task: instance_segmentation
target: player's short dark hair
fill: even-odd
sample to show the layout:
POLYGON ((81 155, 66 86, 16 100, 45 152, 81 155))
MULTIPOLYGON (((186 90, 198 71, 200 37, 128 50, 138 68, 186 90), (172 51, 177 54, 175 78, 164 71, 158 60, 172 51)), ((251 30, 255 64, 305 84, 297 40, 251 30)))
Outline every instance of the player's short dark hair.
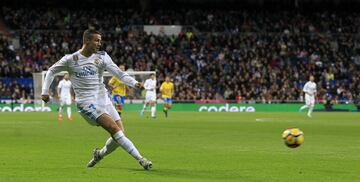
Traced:
POLYGON ((84 31, 83 36, 83 42, 85 42, 85 40, 91 39, 94 34, 99 34, 100 35, 102 34, 98 31, 94 29, 88 29, 84 31))
POLYGON ((155 73, 152 73, 148 76, 152 77, 150 76, 155 76, 155 73))

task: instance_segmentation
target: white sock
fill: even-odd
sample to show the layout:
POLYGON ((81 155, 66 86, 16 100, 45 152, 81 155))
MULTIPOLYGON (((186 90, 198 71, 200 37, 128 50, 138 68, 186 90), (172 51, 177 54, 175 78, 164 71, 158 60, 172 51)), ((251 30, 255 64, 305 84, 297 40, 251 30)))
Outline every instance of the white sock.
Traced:
POLYGON ((122 131, 119 131, 113 135, 114 141, 115 139, 117 143, 120 144, 121 147, 136 159, 138 160, 142 158, 142 157, 139 152, 131 141, 126 137, 122 131))
POLYGON ((146 104, 144 104, 143 107, 142 112, 145 112, 146 106, 146 104))
POLYGON ((152 106, 151 109, 151 117, 155 117, 156 110, 156 106, 152 106))
POLYGON ((100 155, 103 157, 111 153, 116 150, 117 147, 119 147, 119 145, 116 141, 115 142, 111 136, 106 142, 104 147, 100 150, 100 155))
POLYGON ((67 108, 67 112, 68 118, 71 118, 71 106, 68 106, 67 108))
POLYGON ((315 106, 310 106, 308 111, 308 115, 310 115, 310 117, 313 110, 313 107, 315 106))
POLYGON ((59 113, 57 114, 62 115, 63 111, 63 106, 60 106, 59 109, 59 113))
POLYGON ((306 105, 303 106, 299 109, 302 110, 306 108, 308 108, 308 106, 306 105))

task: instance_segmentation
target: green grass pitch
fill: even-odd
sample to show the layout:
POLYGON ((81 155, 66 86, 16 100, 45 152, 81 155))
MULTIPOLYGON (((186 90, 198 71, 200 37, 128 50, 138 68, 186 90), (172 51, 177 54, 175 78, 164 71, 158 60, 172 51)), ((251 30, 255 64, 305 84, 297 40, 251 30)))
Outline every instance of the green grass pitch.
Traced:
POLYGON ((76 112, 73 122, 64 121, 60 123, 56 118, 56 113, 0 113, 0 181, 126 181, 168 182, 173 181, 348 181, 360 181, 360 113, 314 113, 312 119, 307 118, 305 113, 204 113, 170 112, 170 117, 166 120, 159 111, 157 120, 139 116, 136 112, 125 113, 124 120, 127 135, 144 155, 153 161, 154 167, 152 171, 144 171, 133 158, 121 149, 116 151, 102 160, 98 165, 90 169, 86 168, 86 164, 92 156, 92 150, 96 147, 102 147, 108 135, 103 129, 88 125, 76 112), (283 130, 290 127, 298 127, 303 130, 305 138, 303 145, 295 149, 287 148, 283 143, 281 136, 283 130))

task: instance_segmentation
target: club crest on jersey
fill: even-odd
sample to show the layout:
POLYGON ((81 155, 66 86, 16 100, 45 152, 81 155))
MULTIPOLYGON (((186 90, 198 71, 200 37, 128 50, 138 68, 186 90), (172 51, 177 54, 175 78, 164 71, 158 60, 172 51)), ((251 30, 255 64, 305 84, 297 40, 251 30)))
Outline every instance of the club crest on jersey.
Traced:
POLYGON ((94 64, 98 66, 100 64, 100 60, 101 59, 97 58, 94 60, 94 64))

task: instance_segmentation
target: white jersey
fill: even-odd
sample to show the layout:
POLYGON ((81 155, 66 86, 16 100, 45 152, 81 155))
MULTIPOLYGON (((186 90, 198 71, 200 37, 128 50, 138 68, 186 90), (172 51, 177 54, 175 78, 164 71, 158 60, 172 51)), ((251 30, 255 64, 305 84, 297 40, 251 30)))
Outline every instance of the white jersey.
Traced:
POLYGON ((71 86, 71 82, 70 80, 66 80, 64 79, 60 81, 58 85, 59 90, 60 88, 60 93, 59 93, 60 98, 71 98, 71 91, 70 93, 71 86))
POLYGON ((303 90, 306 94, 306 96, 314 96, 317 90, 316 88, 317 86, 315 85, 317 84, 311 81, 308 81, 304 86, 303 90))
POLYGON ((144 87, 146 91, 146 100, 156 100, 156 80, 148 79, 147 79, 144 84, 144 87))
POLYGON ((144 87, 146 91, 146 94, 151 94, 156 95, 156 80, 148 79, 147 79, 144 84, 144 87))
POLYGON ((77 102, 89 101, 94 102, 101 104, 108 99, 102 99, 107 96, 107 91, 103 82, 103 74, 105 70, 106 70, 123 82, 128 85, 134 87, 137 81, 126 73, 120 70, 116 64, 112 60, 108 54, 104 51, 99 51, 95 53, 88 57, 83 56, 79 51, 69 55, 66 55, 62 58, 56 63, 50 67, 46 75, 44 83, 42 89, 42 95, 48 95, 50 85, 53 80, 56 73, 63 71, 68 71, 77 102))

